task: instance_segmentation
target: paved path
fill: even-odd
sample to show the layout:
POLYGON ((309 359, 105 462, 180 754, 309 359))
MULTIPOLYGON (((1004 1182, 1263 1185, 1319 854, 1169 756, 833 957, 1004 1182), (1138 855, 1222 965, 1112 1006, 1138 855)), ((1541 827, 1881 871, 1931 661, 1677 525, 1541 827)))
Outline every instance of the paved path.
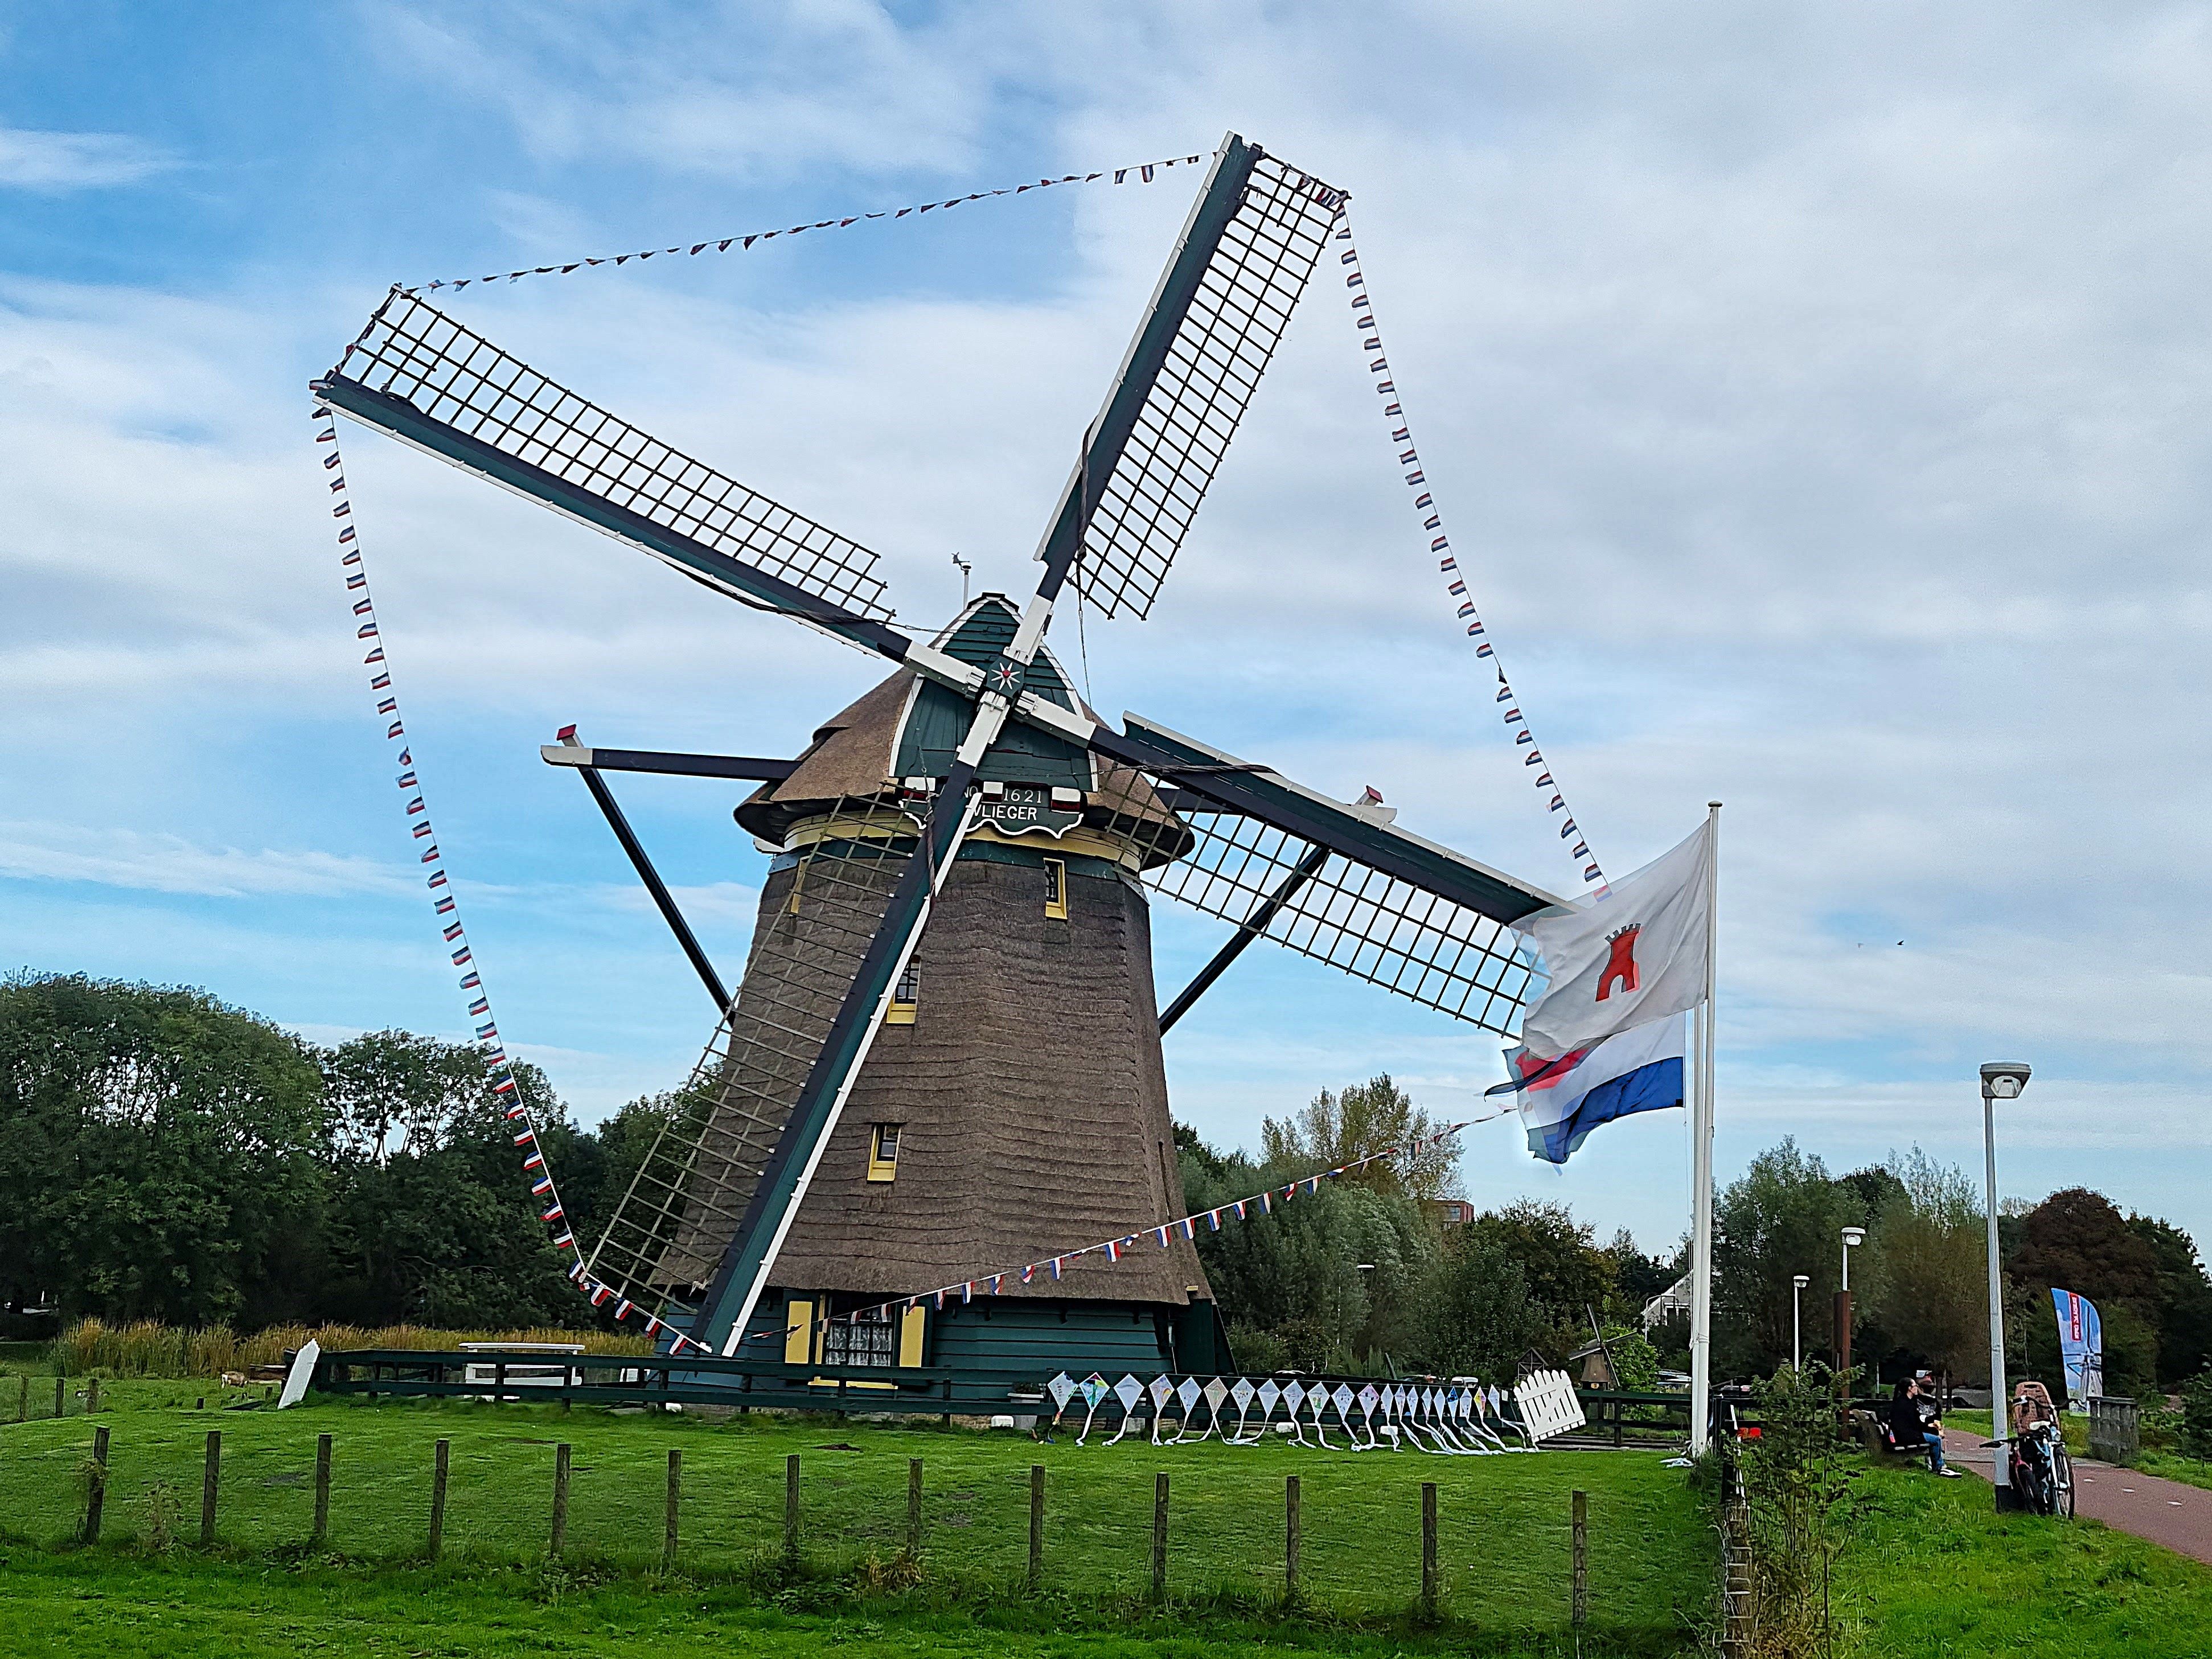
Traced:
MULTIPOLYGON (((2212 1492, 2083 1458, 2075 1462, 2077 1513, 2212 1565, 2212 1492)), ((1991 1478, 1994 1453, 1981 1447, 1982 1436, 1946 1429, 1944 1432, 1946 1460, 1966 1473, 1991 1478)))

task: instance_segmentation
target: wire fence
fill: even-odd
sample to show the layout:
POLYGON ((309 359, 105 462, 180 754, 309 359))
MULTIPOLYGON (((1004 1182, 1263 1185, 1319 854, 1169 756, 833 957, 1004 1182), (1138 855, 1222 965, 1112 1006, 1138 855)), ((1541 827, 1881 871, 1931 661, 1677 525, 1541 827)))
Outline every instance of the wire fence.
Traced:
POLYGON ((1185 1459, 1134 1446, 1122 1455, 936 1431, 860 1431, 869 1445, 822 1437, 854 1430, 806 1425, 732 1432, 695 1422, 568 1420, 550 1411, 410 1412, 396 1425, 360 1408, 331 1407, 275 1418, 236 1412, 89 1418, 0 1430, 0 1484, 11 1496, 1 1528, 25 1544, 334 1556, 366 1565, 445 1558, 502 1566, 556 1559, 648 1573, 847 1581, 857 1590, 897 1590, 934 1581, 978 1592, 1033 1590, 1101 1602, 1215 1599, 1308 1607, 1352 1619, 1429 1618, 1562 1630, 1593 1603, 1606 1625, 1670 1626, 1683 1589, 1711 1571, 1693 1545, 1674 1575, 1653 1568, 1655 1523, 1681 1494, 1601 1492, 1596 1512, 1544 1457, 1490 1460, 1476 1479, 1424 1459, 1283 1461, 1233 1449, 1185 1459))

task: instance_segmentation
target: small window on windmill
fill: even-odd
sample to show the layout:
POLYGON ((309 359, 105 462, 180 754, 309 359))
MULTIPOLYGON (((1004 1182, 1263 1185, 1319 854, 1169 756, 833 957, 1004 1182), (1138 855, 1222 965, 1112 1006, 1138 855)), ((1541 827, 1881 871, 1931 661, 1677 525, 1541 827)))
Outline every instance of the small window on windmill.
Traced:
POLYGON ((896 1333, 888 1307, 859 1309, 847 1317, 831 1320, 824 1333, 821 1364, 890 1367, 896 1361, 896 1333))
POLYGON ((872 1182, 889 1182, 896 1179, 902 1125, 878 1122, 872 1127, 866 1181, 872 1182))
POLYGON ((1048 918, 1066 920, 1068 915, 1066 865, 1063 860, 1048 858, 1043 860, 1045 877, 1044 915, 1048 918))
POLYGON ((911 1025, 915 1023, 918 1000, 918 968, 910 959, 896 982, 884 1019, 885 1025, 911 1025))

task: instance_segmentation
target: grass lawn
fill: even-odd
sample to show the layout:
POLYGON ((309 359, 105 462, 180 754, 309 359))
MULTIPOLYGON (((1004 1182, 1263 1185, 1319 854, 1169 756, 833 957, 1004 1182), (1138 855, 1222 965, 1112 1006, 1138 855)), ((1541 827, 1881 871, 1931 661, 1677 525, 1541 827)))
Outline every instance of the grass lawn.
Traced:
POLYGON ((1873 1656, 2047 1656, 2073 1659, 2200 1659, 2212 1645, 2212 1569, 2093 1522, 2061 1522, 2027 1516, 1996 1514, 1987 1483, 1975 1479, 1944 1482, 1919 1471, 1892 1466, 1871 1469, 1864 1478, 1869 1510, 1838 1568, 1838 1605, 1856 1630, 1855 1650, 1873 1656))
MULTIPOLYGON (((1565 1637, 1482 1638, 1449 1627, 1432 1633, 1362 1631, 1170 1611, 1133 1616, 1114 1629, 1060 1619, 1051 1601, 979 1611, 884 1605, 792 1609, 724 1585, 623 1580, 593 1584, 532 1569, 284 1569, 204 1560, 189 1553, 155 1560, 93 1552, 59 1555, 0 1547, 0 1636, 6 1652, 76 1659, 299 1659, 301 1655, 388 1656, 398 1659, 688 1659, 848 1655, 855 1659, 957 1656, 991 1659, 1228 1659, 1257 1651, 1394 1659, 1401 1655, 1471 1653, 1561 1659, 1575 1652, 1565 1637)), ((1593 1638, 1584 1655, 1640 1652, 1593 1638)))
MULTIPOLYGON (((816 1419, 673 1417, 470 1402, 328 1401, 291 1411, 191 1409, 206 1384, 127 1379, 104 1384, 100 1416, 0 1422, 1 1625, 33 1629, 42 1618, 112 1637, 71 1636, 55 1653, 198 1652, 185 1644, 131 1647, 129 1626, 181 1620, 211 1651, 253 1653, 255 1621, 351 1652, 391 1625, 391 1652, 555 1652, 571 1630, 600 1629, 594 1652, 684 1653, 710 1629, 718 1650, 780 1653, 864 1636, 886 1651, 1060 1652, 1212 1652, 1190 1636, 1351 1652, 1409 1647, 1505 1653, 1568 1652, 1570 1491, 1589 1493, 1591 1614, 1584 1654, 1673 1654, 1691 1650, 1711 1599, 1712 1539, 1702 1504, 1656 1454, 1594 1452, 1465 1458, 1265 1448, 1036 1445, 1018 1436, 816 1419), (1420 1486, 1437 1484, 1443 1627, 1425 1635, 1408 1617, 1419 1591, 1420 1486), (204 1434, 222 1431, 219 1550, 147 1553, 150 1534, 198 1540, 204 1434), (95 1423, 112 1432, 104 1540, 96 1551, 70 1549, 95 1423), (1146 1607, 1155 1471, 1171 1476, 1168 1611, 1146 1607), (1302 1611, 1286 1619, 1282 1603, 1285 1475, 1302 1478, 1302 1611), (559 1568, 544 1566, 556 1441, 574 1449, 568 1549, 559 1568), (436 1439, 452 1443, 444 1562, 422 1565, 436 1439), (675 1580, 659 1577, 668 1452, 683 1453, 682 1535, 675 1580), (923 1460, 926 1534, 918 1585, 903 1574, 908 1459, 923 1460), (334 1442, 331 1534, 322 1552, 309 1548, 316 1436, 334 1442), (1042 1589, 1025 1589, 1031 1464, 1048 1470, 1042 1589), (787 1455, 801 1456, 801 1561, 795 1571, 781 1559, 787 1455)), ((0 1381, 0 1418, 13 1419, 14 1384, 0 1381)))

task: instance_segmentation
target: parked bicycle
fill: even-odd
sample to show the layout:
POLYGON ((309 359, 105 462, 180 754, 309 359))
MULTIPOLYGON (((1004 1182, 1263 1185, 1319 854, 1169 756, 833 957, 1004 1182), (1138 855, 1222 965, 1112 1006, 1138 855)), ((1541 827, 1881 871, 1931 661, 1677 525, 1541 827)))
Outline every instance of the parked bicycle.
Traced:
POLYGON ((2033 1423, 2014 1441, 2010 1463, 2013 1482, 2026 1506, 2037 1514, 2074 1518, 2075 1494, 2072 1469, 2057 1421, 2046 1420, 2033 1423))
MULTIPOLYGON (((2011 1410, 2013 1433, 2008 1456, 2009 1479, 2024 1507, 2039 1515, 2073 1517, 2075 1512, 2074 1477, 2056 1407, 2043 1383, 2023 1381, 2016 1389, 2011 1410)), ((1998 1442, 1984 1443, 1992 1449, 1998 1442)))

